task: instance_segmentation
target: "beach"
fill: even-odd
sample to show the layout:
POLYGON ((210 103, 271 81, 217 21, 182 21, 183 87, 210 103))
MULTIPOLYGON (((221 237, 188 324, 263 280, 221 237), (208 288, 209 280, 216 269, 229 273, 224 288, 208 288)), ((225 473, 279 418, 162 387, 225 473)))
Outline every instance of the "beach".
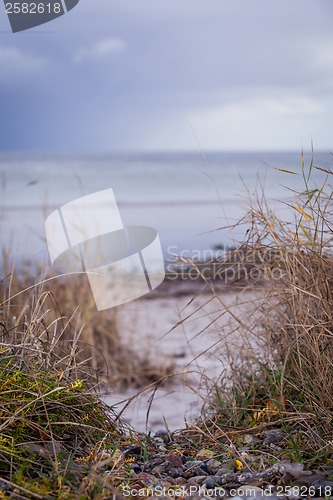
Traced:
POLYGON ((263 349, 264 354, 265 339, 249 338, 245 330, 241 336, 239 323, 246 318, 248 329, 253 328, 259 317, 259 313, 253 315, 250 322, 247 314, 257 308, 267 291, 243 285, 238 287, 227 286, 217 294, 203 286, 202 282, 198 284, 190 284, 186 281, 172 286, 172 292, 159 298, 158 290, 155 297, 137 300, 120 307, 117 313, 118 324, 124 344, 128 344, 140 355, 145 351, 151 359, 163 363, 174 364, 173 375, 162 388, 154 385, 143 391, 134 389, 115 393, 110 386, 111 394, 102 398, 110 405, 117 404, 116 409, 120 411, 126 406, 122 417, 136 429, 144 432, 157 431, 166 427, 173 431, 193 422, 199 417, 202 408, 214 386, 228 370, 229 356, 237 356, 237 352, 251 356, 251 349, 263 349), (127 407, 126 398, 133 399, 127 407))

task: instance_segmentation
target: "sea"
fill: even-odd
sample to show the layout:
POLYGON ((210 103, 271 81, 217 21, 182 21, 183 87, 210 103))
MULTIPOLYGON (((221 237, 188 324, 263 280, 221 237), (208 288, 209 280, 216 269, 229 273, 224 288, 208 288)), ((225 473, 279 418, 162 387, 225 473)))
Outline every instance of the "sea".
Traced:
MULTIPOLYGON (((136 225, 153 227, 157 229, 166 260, 171 255, 206 258, 215 249, 239 244, 245 239, 249 225, 244 219, 252 202, 265 196, 270 210, 279 211, 282 217, 290 217, 290 204, 297 194, 306 190, 303 173, 307 174, 312 158, 312 152, 305 153, 302 171, 302 156, 300 152, 214 152, 122 153, 86 155, 74 154, 60 154, 0 153, 0 228, 1 246, 16 264, 23 260, 43 264, 49 262, 44 226, 47 215, 60 206, 83 196, 109 188, 113 189, 124 225, 136 225)), ((322 169, 332 169, 333 157, 330 151, 316 151, 314 155, 313 167, 309 183, 310 188, 320 188, 327 179, 327 174, 322 169)))

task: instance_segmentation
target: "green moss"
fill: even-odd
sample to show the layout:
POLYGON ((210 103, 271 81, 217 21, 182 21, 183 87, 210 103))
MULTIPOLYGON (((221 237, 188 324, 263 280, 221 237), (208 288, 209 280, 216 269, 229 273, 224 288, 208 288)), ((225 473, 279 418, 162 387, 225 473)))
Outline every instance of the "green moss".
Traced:
MULTIPOLYGON (((98 498, 102 488, 96 480, 90 480, 91 458, 96 455, 98 442, 101 450, 124 439, 123 432, 120 426, 114 422, 115 416, 110 408, 97 399, 95 394, 87 391, 81 379, 74 380, 64 377, 59 378, 54 371, 43 371, 16 363, 15 356, 7 357, 0 355, 0 395, 2 403, 0 414, 0 473, 3 478, 16 486, 19 493, 21 488, 32 493, 32 499, 39 495, 43 498, 76 498, 75 493, 86 477, 88 493, 82 493, 82 498, 98 498), (90 496, 93 489, 95 496, 90 496)), ((6 499, 6 494, 13 490, 11 485, 2 494, 6 499)))

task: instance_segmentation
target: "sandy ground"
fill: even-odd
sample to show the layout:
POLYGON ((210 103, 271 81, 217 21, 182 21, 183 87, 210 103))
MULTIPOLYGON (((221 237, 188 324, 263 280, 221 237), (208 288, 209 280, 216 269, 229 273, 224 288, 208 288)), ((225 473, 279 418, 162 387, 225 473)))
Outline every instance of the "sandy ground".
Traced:
MULTIPOLYGON (((198 414, 209 389, 229 368, 228 353, 236 360, 246 355, 253 358, 261 351, 267 348, 263 334, 262 318, 257 306, 262 303, 266 293, 242 288, 237 291, 226 291, 213 298, 211 294, 202 294, 194 299, 192 295, 184 295, 177 297, 165 297, 134 301, 119 308, 119 325, 125 339, 138 351, 148 352, 155 362, 175 361, 176 371, 181 373, 169 387, 157 389, 150 406, 152 391, 146 391, 132 401, 125 410, 123 416, 136 430, 143 431, 165 429, 166 425, 172 430, 184 427, 186 422, 192 422, 198 414), (258 336, 250 334, 251 330, 256 331, 258 336)), ((124 399, 132 396, 138 392, 133 390, 125 393, 114 393, 106 397, 105 401, 111 405, 117 404, 118 412, 125 404, 124 399)))

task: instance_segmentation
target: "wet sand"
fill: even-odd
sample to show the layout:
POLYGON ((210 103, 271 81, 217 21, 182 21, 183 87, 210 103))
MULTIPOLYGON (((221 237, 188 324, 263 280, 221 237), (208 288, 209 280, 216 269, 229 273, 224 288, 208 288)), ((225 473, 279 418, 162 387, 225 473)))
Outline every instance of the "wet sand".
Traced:
MULTIPOLYGON (((145 352, 156 362, 173 361, 178 374, 167 387, 159 388, 152 399, 152 390, 145 391, 133 400, 125 410, 123 416, 136 430, 143 431, 165 429, 166 424, 170 430, 183 428, 187 422, 193 422, 198 415, 210 389, 213 381, 217 381, 228 369, 228 354, 236 358, 245 356, 255 357, 259 350, 265 350, 264 336, 251 336, 249 330, 260 332, 260 314, 257 309, 265 292, 246 287, 222 291, 215 297, 208 293, 193 298, 193 293, 183 293, 176 297, 170 295, 134 301, 119 308, 118 315, 119 327, 125 339, 138 353, 145 352)), ((135 395, 139 391, 132 390, 120 393, 113 393, 104 398, 109 405, 117 404, 118 411, 126 405, 126 399, 135 395)))

